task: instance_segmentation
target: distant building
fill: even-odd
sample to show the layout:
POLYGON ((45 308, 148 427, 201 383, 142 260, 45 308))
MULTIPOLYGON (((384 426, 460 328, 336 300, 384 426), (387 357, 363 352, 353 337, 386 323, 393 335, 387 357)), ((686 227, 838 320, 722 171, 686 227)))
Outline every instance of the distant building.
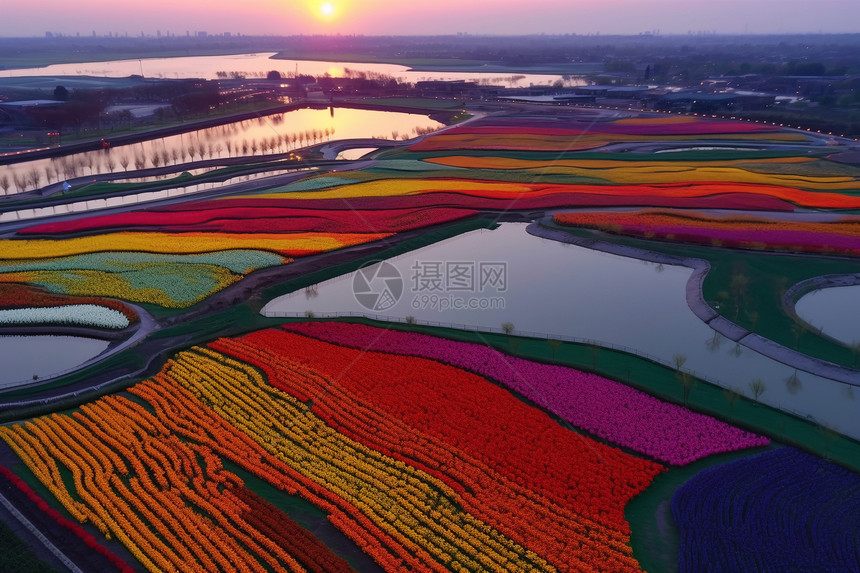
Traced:
POLYGON ((655 102, 655 109, 659 111, 667 111, 697 113, 710 113, 757 110, 769 109, 775 105, 776 95, 754 92, 698 93, 694 92, 678 92, 664 95, 655 102))
POLYGON ((0 124, 23 129, 31 129, 41 127, 38 121, 34 119, 37 111, 64 106, 66 102, 55 100, 22 100, 20 101, 12 101, 0 103, 0 124))

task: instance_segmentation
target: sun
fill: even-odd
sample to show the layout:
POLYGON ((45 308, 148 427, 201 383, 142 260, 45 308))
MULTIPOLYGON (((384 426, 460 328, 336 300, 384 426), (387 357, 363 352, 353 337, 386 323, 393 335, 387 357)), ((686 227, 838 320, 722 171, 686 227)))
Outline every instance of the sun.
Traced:
POLYGON ((329 2, 325 2, 319 5, 319 12, 320 16, 324 19, 331 19, 335 17, 336 13, 336 9, 333 3, 329 2))

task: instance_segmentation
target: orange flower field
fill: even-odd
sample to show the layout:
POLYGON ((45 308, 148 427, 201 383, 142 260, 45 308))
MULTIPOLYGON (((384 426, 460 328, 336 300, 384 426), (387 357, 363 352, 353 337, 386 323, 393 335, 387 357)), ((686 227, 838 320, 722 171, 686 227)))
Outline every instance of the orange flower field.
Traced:
POLYGON ((275 509, 246 489, 240 476, 224 467, 228 461, 286 493, 300 496, 323 510, 331 522, 386 570, 441 570, 639 571, 627 542, 630 531, 622 507, 665 468, 563 428, 543 413, 475 374, 428 360, 361 352, 282 331, 267 330, 236 339, 224 339, 179 353, 153 378, 130 388, 128 395, 105 397, 70 414, 56 414, 0 429, 0 435, 75 519, 119 540, 151 571, 304 569, 331 570, 324 564, 341 562, 313 538, 285 547, 260 521, 256 508, 275 509))

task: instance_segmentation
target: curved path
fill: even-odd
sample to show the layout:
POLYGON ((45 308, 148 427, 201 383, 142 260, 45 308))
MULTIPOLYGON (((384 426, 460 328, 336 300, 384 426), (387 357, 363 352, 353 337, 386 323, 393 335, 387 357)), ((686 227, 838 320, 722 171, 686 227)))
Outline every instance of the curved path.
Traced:
POLYGON ((0 385, 0 391, 38 386, 52 381, 102 361, 139 344, 151 334, 162 328, 149 313, 139 306, 126 302, 137 314, 138 320, 134 325, 119 331, 108 331, 80 326, 20 326, 0 328, 0 335, 12 334, 29 335, 62 335, 104 339, 112 341, 104 351, 71 369, 40 378, 36 382, 27 380, 0 385), (131 332, 131 336, 124 338, 131 332))
POLYGON ((834 274, 815 277, 797 283, 788 289, 782 296, 781 303, 784 312, 816 334, 837 344, 845 345, 845 341, 834 338, 822 332, 798 315, 796 311, 796 304, 800 298, 813 291, 830 288, 854 286, 860 285, 860 273, 854 274, 834 274))
POLYGON ((682 266, 692 269, 692 274, 686 285, 686 293, 687 303, 692 312, 715 331, 729 339, 772 359, 796 369, 854 386, 860 387, 860 371, 848 368, 800 353, 754 333, 730 321, 716 312, 704 299, 702 287, 705 278, 710 269, 710 264, 702 259, 678 257, 628 246, 620 245, 594 238, 581 238, 559 229, 550 228, 539 223, 533 223, 527 227, 527 232, 536 236, 612 254, 658 263, 682 266))

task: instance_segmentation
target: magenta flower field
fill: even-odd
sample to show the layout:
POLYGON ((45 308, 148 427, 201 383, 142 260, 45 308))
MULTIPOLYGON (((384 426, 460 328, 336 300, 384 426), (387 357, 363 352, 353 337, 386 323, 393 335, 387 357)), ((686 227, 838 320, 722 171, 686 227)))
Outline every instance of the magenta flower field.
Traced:
POLYGON ((286 329, 343 346, 432 359, 474 372, 503 384, 575 426, 615 444, 626 447, 673 465, 685 465, 710 455, 769 444, 769 439, 742 430, 710 417, 658 399, 620 383, 592 374, 570 368, 539 363, 506 355, 492 348, 476 344, 452 341, 427 335, 390 330, 359 324, 331 323, 300 323, 283 325, 286 329))

